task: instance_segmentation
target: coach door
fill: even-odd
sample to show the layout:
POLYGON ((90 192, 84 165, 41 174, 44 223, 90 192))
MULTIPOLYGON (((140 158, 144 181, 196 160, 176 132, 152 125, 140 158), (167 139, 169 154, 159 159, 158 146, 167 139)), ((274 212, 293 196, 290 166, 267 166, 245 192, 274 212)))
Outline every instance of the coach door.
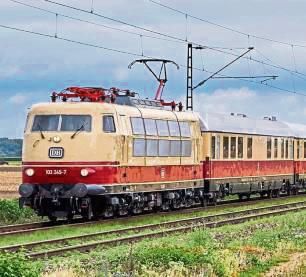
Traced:
POLYGON ((128 183, 127 165, 128 161, 128 148, 129 138, 127 126, 127 116, 125 115, 119 115, 119 117, 121 128, 121 149, 122 149, 121 153, 122 161, 121 165, 120 182, 123 183, 128 183))
POLYGON ((122 134, 122 161, 125 165, 128 161, 128 138, 129 138, 128 134, 127 123, 127 119, 126 115, 120 115, 120 119, 122 128, 121 136, 122 134))

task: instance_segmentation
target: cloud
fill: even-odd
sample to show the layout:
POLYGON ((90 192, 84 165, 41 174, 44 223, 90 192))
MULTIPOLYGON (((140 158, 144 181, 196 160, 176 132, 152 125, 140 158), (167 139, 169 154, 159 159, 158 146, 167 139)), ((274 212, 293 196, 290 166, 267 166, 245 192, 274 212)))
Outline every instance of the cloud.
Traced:
POLYGON ((9 102, 16 105, 20 105, 25 103, 27 99, 27 96, 24 94, 19 93, 14 95, 8 99, 9 102))
MULTIPOLYGON (((23 125, 26 107, 30 104, 43 100, 48 101, 50 92, 74 85, 111 87, 119 86, 141 92, 146 91, 141 96, 145 97, 154 95, 157 83, 145 68, 138 66, 129 71, 126 66, 136 57, 66 42, 3 29, 0 29, 0 92, 1 118, 16 117, 14 127, 23 125)), ((189 2, 181 0, 174 1, 164 0, 166 4, 218 23, 258 35, 306 45, 306 36, 300 36, 304 33, 306 1, 298 0, 287 1, 265 0, 250 1, 234 0, 205 1, 190 0, 189 2)), ((303 123, 306 114, 305 97, 274 92, 267 87, 237 80, 210 80, 205 87, 205 92, 195 92, 195 108, 202 111, 212 111, 224 113, 239 112, 255 117, 261 117, 272 114, 283 120, 303 123)), ((58 16, 58 35, 80 41, 140 54, 143 50, 145 55, 175 60, 179 64, 183 65, 178 72, 169 66, 167 87, 164 96, 176 100, 186 88, 186 73, 185 69, 187 49, 185 43, 176 43, 143 37, 141 42, 140 36, 103 28, 72 20, 58 16)), ((167 10, 142 0, 129 1, 125 0, 116 1, 94 1, 95 12, 150 29, 169 34, 185 39, 186 35, 185 16, 167 10)), ((188 17, 187 21, 188 39, 205 45, 229 47, 254 46, 256 50, 251 52, 252 58, 276 63, 294 69, 293 57, 291 47, 251 38, 226 31, 188 17), (268 57, 271 61, 265 59, 264 55, 268 57)), ((55 16, 6 1, 0 1, 0 16, 2 24, 55 35, 55 16)), ((57 12, 110 26, 157 37, 159 36, 88 14, 80 13, 40 1, 30 0, 26 2, 57 12)), ((202 68, 203 64, 207 70, 216 71, 235 57, 206 49, 201 51, 194 50, 194 67, 202 68)), ((279 75, 276 81, 270 81, 272 85, 294 90, 291 75, 283 71, 249 61, 251 74, 266 75, 279 75)), ((245 76, 249 74, 248 65, 246 59, 241 59, 222 73, 232 76, 245 76)), ((302 72, 306 72, 306 60, 305 49, 294 47, 297 69, 302 72)), ((15 127, 15 131, 4 119, 0 123, 0 133, 10 136, 23 133, 15 127)), ((72 5, 90 11, 91 1, 74 0, 72 5)), ((300 76, 305 79, 294 78, 296 90, 304 93, 306 77, 300 76)), ((194 71, 194 83, 209 76, 203 72, 194 71)), ((245 50, 225 50, 239 55, 245 50)), ((72 4, 70 0, 60 0, 65 4, 72 4)), ((181 99, 185 103, 185 94, 181 99)))
POLYGON ((113 72, 115 80, 120 81, 126 81, 129 75, 129 72, 126 67, 118 67, 114 69, 113 72))
POLYGON ((21 69, 17 66, 13 65, 8 65, 8 66, 0 64, 0 81, 6 79, 16 76, 21 73, 21 69))
POLYGON ((297 95, 293 95, 279 94, 272 91, 263 92, 259 90, 255 90, 245 87, 237 88, 217 89, 211 93, 200 93, 194 95, 195 111, 196 111, 203 115, 206 113, 220 113, 224 114, 237 113, 241 113, 245 114, 249 117, 256 118, 262 118, 265 116, 276 116, 278 120, 283 121, 306 124, 305 117, 306 113, 305 104, 305 97, 297 95))

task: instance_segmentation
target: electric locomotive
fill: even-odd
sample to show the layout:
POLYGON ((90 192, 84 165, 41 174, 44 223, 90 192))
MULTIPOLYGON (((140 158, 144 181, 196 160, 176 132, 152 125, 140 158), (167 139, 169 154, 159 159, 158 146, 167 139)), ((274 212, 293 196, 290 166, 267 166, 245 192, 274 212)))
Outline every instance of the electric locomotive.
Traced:
POLYGON ((53 102, 34 105, 29 112, 24 136, 23 159, 23 183, 20 187, 21 203, 29 206, 36 210, 39 215, 45 215, 54 220, 59 217, 71 218, 78 214, 88 218, 95 216, 109 217, 115 215, 125 215, 131 212, 135 214, 158 208, 163 210, 190 206, 195 202, 203 201, 204 183, 201 162, 202 145, 201 138, 200 119, 197 113, 166 109, 163 102, 155 100, 144 100, 136 98, 134 93, 114 89, 106 90, 99 88, 68 88, 63 92, 51 95, 53 102), (81 101, 66 101, 77 98, 81 101), (61 98, 62 102, 56 102, 56 98, 61 98))

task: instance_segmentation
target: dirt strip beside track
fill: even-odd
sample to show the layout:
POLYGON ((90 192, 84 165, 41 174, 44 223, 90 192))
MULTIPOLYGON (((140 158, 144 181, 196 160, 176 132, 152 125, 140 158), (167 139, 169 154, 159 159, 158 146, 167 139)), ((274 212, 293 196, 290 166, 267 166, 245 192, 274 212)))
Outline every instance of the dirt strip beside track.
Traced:
POLYGON ((5 199, 14 198, 18 197, 18 188, 21 183, 22 176, 21 175, 21 167, 19 166, 0 166, 0 199, 5 199))

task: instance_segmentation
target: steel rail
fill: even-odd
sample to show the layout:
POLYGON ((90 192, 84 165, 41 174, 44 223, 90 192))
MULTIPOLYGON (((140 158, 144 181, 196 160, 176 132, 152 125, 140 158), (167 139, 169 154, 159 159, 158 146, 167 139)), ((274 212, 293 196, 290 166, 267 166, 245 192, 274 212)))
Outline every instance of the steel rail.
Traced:
POLYGON ((262 207, 258 208, 241 211, 221 213, 212 215, 194 217, 170 221, 160 223, 137 226, 113 230, 105 231, 82 235, 61 238, 49 240, 39 241, 15 245, 9 246, 0 247, 0 251, 7 251, 14 252, 22 249, 25 250, 30 250, 36 247, 40 246, 56 244, 61 243, 69 243, 72 241, 87 239, 92 239, 97 238, 101 236, 116 235, 120 235, 132 232, 139 232, 147 230, 157 230, 163 228, 171 228, 180 226, 185 225, 193 225, 198 224, 202 225, 213 220, 221 219, 225 217, 228 218, 240 216, 244 216, 249 214, 282 209, 286 209, 296 207, 306 207, 306 201, 301 201, 297 202, 291 203, 286 204, 274 205, 266 207, 262 207))
MULTIPOLYGON (((63 227, 63 226, 76 227, 85 227, 95 225, 110 223, 116 221, 128 221, 137 218, 141 219, 146 217, 150 215, 157 215, 155 216, 182 214, 188 214, 217 208, 217 209, 230 206, 231 207, 246 206, 262 202, 271 201, 271 198, 265 198, 255 197, 257 198, 252 198, 246 201, 236 200, 232 200, 220 201, 217 206, 213 205, 209 205, 208 207, 203 207, 198 205, 192 208, 181 209, 165 212, 150 213, 146 213, 139 215, 134 215, 126 217, 120 217, 116 218, 106 219, 91 221, 84 221, 80 218, 76 219, 69 223, 67 220, 61 220, 54 223, 47 221, 30 223, 4 226, 0 226, 0 238, 3 237, 15 235, 21 235, 28 234, 41 231, 47 231, 63 227)), ((301 194, 288 196, 286 195, 281 196, 282 199, 299 197, 304 194, 302 192, 301 194)), ((279 198, 273 198, 272 201, 277 199, 279 198)))
MULTIPOLYGON (((262 213, 248 214, 241 216, 225 219, 218 220, 209 222, 203 222, 199 221, 193 222, 196 224, 186 223, 182 226, 182 222, 172 223, 174 222, 169 222, 170 226, 174 223, 174 228, 163 230, 158 230, 158 231, 146 234, 138 234, 125 237, 121 237, 107 240, 98 241, 90 243, 71 246, 33 253, 29 253, 28 257, 33 259, 48 258, 56 256, 60 256, 69 252, 74 251, 83 252, 87 252, 94 249, 98 247, 105 247, 116 246, 120 244, 126 244, 133 243, 141 241, 145 239, 156 238, 167 236, 173 234, 184 233, 189 232, 198 228, 213 228, 220 227, 226 225, 233 224, 237 224, 252 220, 257 219, 279 215, 285 214, 289 212, 295 212, 300 211, 306 209, 306 205, 299 206, 295 207, 290 207, 290 204, 289 207, 278 210, 264 212, 262 213)), ((145 226, 139 226, 137 230, 145 230, 151 226, 147 225, 145 226)), ((251 213, 251 210, 247 211, 251 213)))

